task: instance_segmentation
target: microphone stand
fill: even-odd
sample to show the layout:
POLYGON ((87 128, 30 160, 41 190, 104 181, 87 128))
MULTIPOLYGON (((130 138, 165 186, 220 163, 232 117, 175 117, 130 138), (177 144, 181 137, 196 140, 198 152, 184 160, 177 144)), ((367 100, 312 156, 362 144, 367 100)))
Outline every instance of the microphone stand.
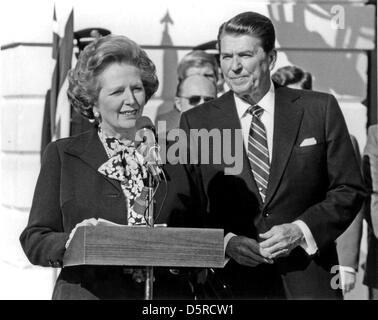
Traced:
MULTIPOLYGON (((160 180, 159 173, 160 175, 159 162, 159 155, 154 153, 158 147, 154 144, 153 146, 146 144, 147 149, 143 148, 143 144, 140 152, 147 161, 148 186, 148 192, 147 201, 148 207, 146 213, 146 228, 154 228, 154 204, 153 200, 154 192, 155 182, 160 180)), ((145 300, 153 300, 153 289, 154 273, 153 266, 146 266, 145 294, 145 300)), ((150 129, 147 133, 148 135, 150 130, 153 136, 154 134, 150 129)), ((141 139, 142 142, 146 140, 141 139)), ((155 139, 154 135, 152 139, 155 139)), ((146 132, 144 136, 146 137, 146 132)))
MULTIPOLYGON (((153 194, 153 190, 154 182, 153 177, 151 173, 148 173, 148 190, 149 190, 148 194, 147 203, 149 203, 149 205, 147 211, 146 221, 148 229, 149 228, 153 228, 154 226, 154 211, 153 194)), ((145 291, 145 300, 152 300, 153 298, 153 285, 154 273, 153 266, 147 266, 146 269, 145 291)))

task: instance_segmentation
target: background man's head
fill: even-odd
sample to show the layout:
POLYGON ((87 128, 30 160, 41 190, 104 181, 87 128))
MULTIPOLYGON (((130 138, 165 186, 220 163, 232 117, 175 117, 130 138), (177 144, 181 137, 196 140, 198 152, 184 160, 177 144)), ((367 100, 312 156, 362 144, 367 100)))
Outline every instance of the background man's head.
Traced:
POLYGON ((187 77, 178 83, 175 100, 175 105, 178 111, 184 112, 198 105, 216 98, 217 94, 217 90, 215 82, 208 78, 198 74, 187 77))
POLYGON ((305 89, 312 90, 312 77, 310 73, 305 71, 300 68, 296 66, 286 66, 278 69, 272 76, 272 80, 280 85, 289 87, 297 89, 305 89))
POLYGON ((275 39, 275 32, 274 27, 270 19, 260 14, 253 12, 245 12, 234 17, 220 26, 218 34, 218 43, 220 54, 220 58, 221 68, 225 79, 228 85, 237 95, 251 103, 257 103, 266 93, 269 89, 270 85, 270 72, 273 68, 276 60, 275 39))
POLYGON ((181 81, 187 77, 197 74, 202 75, 208 78, 216 83, 218 81, 218 77, 219 67, 217 61, 213 55, 201 50, 195 50, 185 55, 180 62, 177 68, 178 80, 181 81))

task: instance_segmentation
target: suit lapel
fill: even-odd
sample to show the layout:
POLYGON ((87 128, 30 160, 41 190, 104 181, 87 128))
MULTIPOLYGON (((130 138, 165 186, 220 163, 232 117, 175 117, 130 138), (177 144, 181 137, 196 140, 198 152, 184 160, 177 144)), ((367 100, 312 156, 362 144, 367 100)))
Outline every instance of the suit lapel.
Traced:
POLYGON ((300 92, 292 91, 282 87, 276 88, 275 97, 274 125, 273 142, 273 154, 269 178, 267 194, 265 204, 266 207, 274 195, 281 179, 294 145, 303 115, 303 109, 295 101, 300 98, 300 92))
MULTIPOLYGON (((231 144, 233 153, 235 149, 235 139, 241 139, 243 148, 242 159, 243 162, 242 171, 238 176, 244 181, 250 191, 258 195, 258 189, 251 170, 249 161, 248 157, 243 140, 243 136, 239 136, 242 131, 240 120, 236 108, 233 92, 231 91, 226 93, 219 99, 214 104, 218 110, 214 122, 219 129, 225 129, 238 130, 233 132, 231 144)), ((239 159, 239 155, 236 155, 236 159, 239 159)), ((260 202, 261 200, 259 196, 260 202)))
POLYGON ((91 130, 91 131, 78 137, 69 144, 66 149, 65 152, 75 156, 79 158, 95 170, 97 174, 104 178, 104 179, 110 183, 120 191, 122 191, 119 181, 111 179, 98 172, 98 168, 104 163, 108 160, 106 152, 99 138, 96 130, 91 130))

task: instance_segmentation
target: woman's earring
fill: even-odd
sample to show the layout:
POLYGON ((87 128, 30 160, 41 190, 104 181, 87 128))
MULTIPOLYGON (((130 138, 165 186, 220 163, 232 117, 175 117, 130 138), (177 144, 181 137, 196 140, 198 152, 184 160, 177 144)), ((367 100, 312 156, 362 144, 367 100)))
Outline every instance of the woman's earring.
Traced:
POLYGON ((95 123, 95 122, 99 123, 101 119, 100 117, 100 113, 96 111, 93 112, 94 119, 90 119, 89 122, 91 123, 95 123))
POLYGON ((102 122, 101 121, 101 115, 98 111, 94 111, 94 113, 95 121, 98 123, 102 122))

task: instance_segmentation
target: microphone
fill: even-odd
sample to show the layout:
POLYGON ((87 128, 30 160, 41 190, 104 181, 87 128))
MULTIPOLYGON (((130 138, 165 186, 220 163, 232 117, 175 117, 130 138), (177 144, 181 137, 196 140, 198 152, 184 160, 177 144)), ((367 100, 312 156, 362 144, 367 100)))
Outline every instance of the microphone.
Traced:
POLYGON ((160 148, 156 140, 156 131, 151 119, 145 116, 142 116, 136 120, 136 125, 135 144, 138 151, 143 157, 147 165, 148 172, 150 172, 154 179, 160 182, 160 174, 162 171, 161 167, 162 163, 160 155, 160 148))

